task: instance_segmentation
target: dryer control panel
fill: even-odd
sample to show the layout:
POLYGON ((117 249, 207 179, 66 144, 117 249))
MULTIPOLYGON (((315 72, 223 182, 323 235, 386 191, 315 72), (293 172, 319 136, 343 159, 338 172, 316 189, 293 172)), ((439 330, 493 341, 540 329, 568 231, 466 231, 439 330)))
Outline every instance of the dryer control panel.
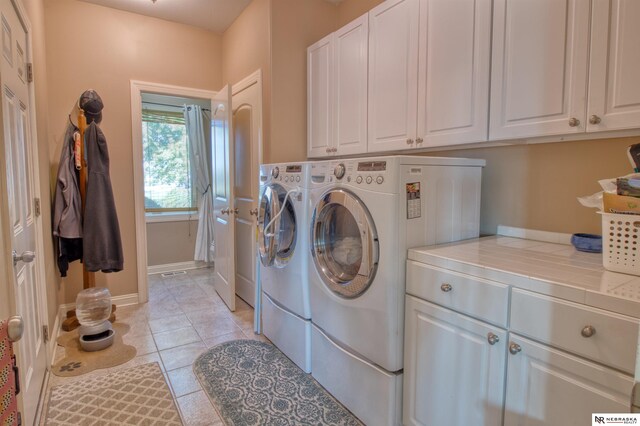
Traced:
POLYGON ((368 160, 337 160, 332 161, 327 174, 330 181, 337 184, 344 184, 359 188, 382 192, 396 192, 397 190, 393 181, 390 165, 387 161, 381 160, 372 161, 368 160))

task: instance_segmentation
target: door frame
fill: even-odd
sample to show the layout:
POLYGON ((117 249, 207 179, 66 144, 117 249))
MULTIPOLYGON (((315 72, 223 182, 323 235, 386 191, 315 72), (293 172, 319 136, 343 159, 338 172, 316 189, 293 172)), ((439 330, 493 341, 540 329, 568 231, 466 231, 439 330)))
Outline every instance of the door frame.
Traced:
POLYGON ((142 137, 142 93, 149 93, 172 96, 208 99, 212 102, 217 92, 208 90, 141 81, 137 80, 130 80, 131 96, 132 140, 132 152, 135 217, 138 290, 138 303, 148 303, 148 274, 146 222, 144 202, 144 183, 142 137))
MULTIPOLYGON (((0 245, 0 255, 2 259, 0 263, 0 295, 6 296, 6 302, 0 303, 0 320, 16 313, 15 277, 13 271, 13 263, 10 255, 12 251, 11 230, 8 202, 6 198, 7 190, 5 144, 4 134, 5 124, 3 120, 2 102, 0 105, 0 222, 2 241, 0 245)), ((44 238, 42 219, 42 214, 34 215, 35 227, 36 256, 35 261, 36 274, 35 278, 36 286, 35 290, 38 298, 39 314, 44 323, 37 326, 49 326, 48 303, 48 290, 55 288, 46 286, 46 274, 44 254, 44 238)), ((28 112, 30 117, 29 130, 31 134, 31 153, 34 199, 42 200, 36 109, 35 82, 31 81, 28 85, 29 99, 29 105, 28 112)), ((33 55, 32 26, 25 8, 21 0, 10 0, 25 30, 27 38, 26 55, 26 63, 33 63, 33 55)), ((52 359, 55 348, 55 339, 50 339, 44 346, 46 360, 52 359)), ((18 398, 19 409, 23 411, 21 394, 18 398)), ((16 352, 19 365, 21 357, 19 348, 16 352)), ((50 365, 45 365, 46 370, 50 369, 50 365)), ((55 334, 55 330, 50 330, 50 334, 55 334)), ((41 389, 40 402, 43 397, 41 389)))

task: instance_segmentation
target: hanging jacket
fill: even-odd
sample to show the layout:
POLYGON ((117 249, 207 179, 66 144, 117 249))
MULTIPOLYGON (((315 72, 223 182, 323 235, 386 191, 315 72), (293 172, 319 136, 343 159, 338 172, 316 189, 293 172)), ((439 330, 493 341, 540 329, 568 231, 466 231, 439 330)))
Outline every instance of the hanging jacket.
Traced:
POLYGON ((94 121, 85 130, 85 144, 87 157, 88 175, 85 205, 83 235, 84 233, 83 250, 84 254, 83 261, 88 271, 116 272, 123 270, 123 254, 118 220, 109 173, 109 158, 106 139, 102 131, 94 121))
POLYGON ((79 178, 74 162, 74 142, 73 135, 77 128, 70 123, 65 133, 58 171, 54 198, 53 219, 53 234, 57 240, 57 262, 62 277, 66 276, 69 263, 82 258, 82 223, 81 200, 78 182, 79 178))

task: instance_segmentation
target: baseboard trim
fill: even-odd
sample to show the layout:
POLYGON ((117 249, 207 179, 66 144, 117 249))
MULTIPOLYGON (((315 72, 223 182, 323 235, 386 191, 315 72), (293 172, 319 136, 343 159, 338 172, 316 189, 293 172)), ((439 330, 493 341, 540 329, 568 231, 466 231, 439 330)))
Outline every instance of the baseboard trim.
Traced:
POLYGON ((187 262, 172 263, 170 264, 156 265, 148 266, 147 270, 149 275, 158 274, 177 271, 184 270, 188 270, 202 268, 209 266, 206 262, 187 261, 187 262))
MULTIPOLYGON (((122 307, 137 304, 139 303, 139 298, 138 293, 116 296, 111 297, 112 304, 114 304, 118 307, 122 307)), ((66 318, 66 314, 68 310, 75 309, 76 304, 76 302, 64 304, 59 306, 58 317, 56 324, 56 330, 55 332, 57 336, 59 328, 60 323, 66 318)))

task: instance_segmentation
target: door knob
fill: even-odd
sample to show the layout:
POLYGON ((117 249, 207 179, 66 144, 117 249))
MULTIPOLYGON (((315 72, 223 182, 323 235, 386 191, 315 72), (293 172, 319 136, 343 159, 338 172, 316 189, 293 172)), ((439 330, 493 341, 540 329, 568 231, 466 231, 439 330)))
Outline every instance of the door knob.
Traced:
POLYGON ((569 121, 569 126, 572 127, 576 127, 580 125, 580 120, 574 117, 571 117, 569 121))
POLYGON ((595 115, 591 115, 589 119, 589 123, 593 125, 596 125, 600 123, 601 122, 601 118, 599 116, 595 115))
POLYGON ((24 330, 24 324, 23 320, 21 316, 16 315, 9 318, 7 325, 7 331, 9 340, 13 343, 17 342, 22 338, 24 330))
POLYGON ((258 214, 258 208, 253 208, 255 209, 251 209, 249 212, 250 215, 254 215, 257 216, 258 214))
POLYGON ((32 251, 24 251, 19 257, 16 251, 14 251, 16 250, 12 251, 13 261, 14 266, 16 266, 19 261, 23 262, 28 263, 32 262, 35 258, 35 253, 32 251))

